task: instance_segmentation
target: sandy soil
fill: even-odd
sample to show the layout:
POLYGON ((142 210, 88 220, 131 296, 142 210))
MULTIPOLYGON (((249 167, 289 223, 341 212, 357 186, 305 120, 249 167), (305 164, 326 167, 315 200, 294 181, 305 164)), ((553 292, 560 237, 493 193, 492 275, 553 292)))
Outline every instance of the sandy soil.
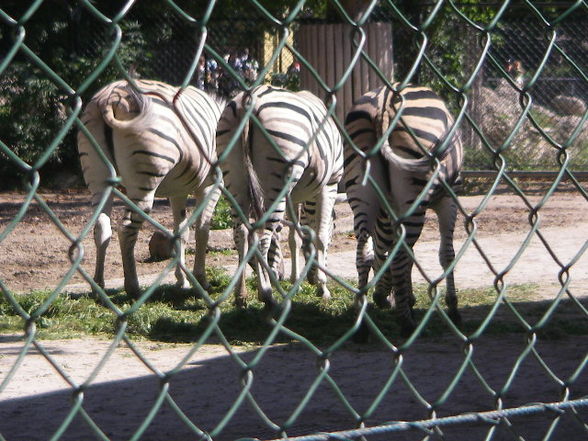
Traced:
MULTIPOLYGON (((238 348, 236 357, 219 345, 199 346, 137 342, 133 351, 123 342, 109 352, 111 342, 92 339, 41 342, 27 348, 20 336, 0 336, 0 434, 6 441, 51 439, 72 409, 72 397, 83 398, 83 409, 109 440, 130 440, 155 404, 158 394, 169 386, 169 395, 196 427, 213 434, 214 440, 250 437, 269 439, 280 436, 279 427, 288 426, 288 436, 353 428, 358 425, 353 413, 365 414, 388 380, 395 379, 380 405, 365 420, 367 427, 388 421, 429 419, 431 404, 439 416, 496 409, 496 403, 489 390, 501 391, 503 409, 528 403, 559 401, 566 394, 572 399, 588 396, 588 377, 582 364, 588 355, 588 337, 571 336, 534 340, 520 334, 501 336, 500 340, 482 336, 469 346, 456 337, 420 339, 400 356, 378 344, 360 346, 349 343, 329 356, 328 364, 302 344, 274 346, 265 353, 258 348, 238 348), (347 399, 348 406, 343 405, 330 382, 323 381, 302 413, 289 421, 317 376, 327 366, 330 377, 347 399), (217 428, 249 380, 251 390, 220 435, 217 428), (471 354, 471 368, 465 370, 454 392, 443 403, 437 404, 467 356, 471 354), (263 420, 253 408, 252 401, 263 410, 275 427, 263 420), (419 396, 405 385, 405 378, 415 383, 419 396), (394 375, 399 364, 406 377, 394 375), (562 387, 570 379, 569 390, 562 387)), ((507 283, 537 283, 538 300, 554 299, 560 287, 557 274, 571 262, 571 270, 562 273, 563 281, 570 274, 570 290, 578 299, 587 295, 588 263, 582 248, 588 238, 588 202, 575 193, 555 193, 540 210, 539 234, 530 235, 529 212, 540 200, 539 196, 530 197, 528 205, 514 196, 494 196, 485 204, 481 197, 461 198, 465 216, 476 214, 476 244, 468 242, 462 215, 456 234, 457 248, 463 251, 456 269, 457 287, 492 286, 497 276, 507 283)), ((5 194, 0 197, 0 289, 21 292, 56 286, 69 269, 68 250, 90 217, 85 191, 41 194, 72 238, 68 239, 35 202, 19 224, 10 224, 25 199, 22 194, 5 194)), ((528 439, 541 439, 555 420, 554 440, 585 440, 588 417, 587 407, 582 407, 576 418, 567 413, 558 420, 553 412, 510 418, 511 428, 503 422, 496 427, 493 440, 515 440, 513 432, 528 439)), ((335 274, 353 278, 354 246, 348 207, 340 204, 329 264, 335 274)), ((140 440, 199 440, 166 401, 140 440)), ((415 278, 438 277, 434 219, 429 220, 416 251, 424 276, 415 269, 415 278)), ((443 428, 446 440, 483 440, 492 425, 480 422, 443 428)), ((116 236, 111 245, 106 271, 112 286, 120 286, 122 274, 116 236)), ((61 437, 66 440, 94 439, 87 421, 77 415, 61 437)), ((232 247, 230 232, 213 232, 210 245, 214 251, 232 247)), ((92 274, 94 253, 91 234, 82 240, 86 255, 84 267, 92 274)), ((235 257, 210 252, 209 264, 231 267, 235 257)), ((170 225, 169 211, 163 202, 157 205, 154 217, 165 225, 170 225)), ((139 270, 142 275, 155 274, 166 263, 140 263, 139 270)), ((89 291, 78 274, 69 281, 65 291, 89 291)), ((138 261, 146 261, 149 233, 142 235, 137 251, 138 261)), ((422 431, 399 433, 393 439, 422 439, 422 431)), ((390 435, 368 436, 368 440, 391 439, 390 435)))
MULTIPOLYGON (((558 283, 558 271, 577 254, 588 238, 588 203, 579 193, 557 192, 543 204, 540 196, 529 196, 526 202, 517 196, 497 195, 485 200, 482 196, 464 197, 460 199, 463 209, 456 228, 456 252, 463 248, 464 255, 456 269, 461 287, 491 286, 497 273, 509 268, 505 280, 512 283, 522 283, 543 280, 547 275, 550 283, 558 283), (476 243, 469 243, 464 218, 475 214, 476 232, 472 237, 476 243), (539 206, 539 234, 528 236, 531 230, 530 212, 539 206), (523 249, 523 258, 512 263, 520 249, 523 249)), ((25 194, 0 194, 0 234, 6 235, 0 243, 0 278, 6 289, 15 292, 28 292, 35 289, 55 288, 72 266, 67 254, 74 241, 82 242, 85 257, 81 267, 91 275, 94 271, 95 252, 91 228, 84 238, 80 236, 92 214, 88 204, 88 194, 82 190, 60 193, 40 193, 62 225, 56 225, 34 199, 21 221, 15 224, 11 224, 25 200, 25 194), (69 238, 62 232, 62 228, 66 230, 69 238)), ((336 234, 330 249, 329 262, 337 262, 330 267, 338 276, 356 278, 354 264, 355 241, 352 235, 352 215, 346 203, 337 204, 336 234)), ((433 214, 427 221, 415 252, 429 278, 434 278, 441 271, 436 258, 437 239, 436 221, 433 214)), ((215 252, 234 248, 231 231, 223 230, 211 232, 208 261, 210 265, 230 266, 236 263, 235 253, 215 252)), ((166 266, 167 262, 152 262, 149 258, 148 243, 154 228, 146 222, 135 248, 139 274, 143 276, 157 274, 166 266)), ((105 273, 110 281, 108 287, 122 287, 122 267, 117 236, 115 231, 108 252, 105 273)), ((172 228, 171 214, 166 200, 158 200, 153 213, 154 218, 164 226, 172 228)), ((78 272, 67 281, 67 290, 88 291, 89 286, 78 272)), ((588 276, 585 265, 575 263, 571 271, 575 279, 584 279, 588 276)), ((114 210, 113 226, 116 231, 116 223, 122 210, 114 210)), ((415 268, 416 279, 422 276, 415 268)))

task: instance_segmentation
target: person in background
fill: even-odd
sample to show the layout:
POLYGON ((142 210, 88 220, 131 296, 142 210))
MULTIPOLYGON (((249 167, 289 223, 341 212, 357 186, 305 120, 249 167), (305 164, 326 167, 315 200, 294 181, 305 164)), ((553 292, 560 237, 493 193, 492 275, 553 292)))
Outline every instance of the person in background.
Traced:
POLYGON ((256 59, 250 56, 249 49, 245 48, 242 53, 240 58, 242 69, 242 73, 244 78, 250 83, 254 82, 257 78, 258 74, 259 64, 256 59))
POLYGON ((206 62, 206 89, 210 92, 217 93, 219 86, 219 77, 220 73, 217 61, 213 58, 209 57, 206 62))
POLYGON ((206 61, 204 55, 201 55, 198 61, 198 63, 196 69, 196 87, 201 90, 205 90, 206 78, 207 73, 206 70, 206 61))
POLYGON ((519 87, 523 87, 525 81, 524 77, 526 72, 520 60, 515 60, 509 59, 506 65, 506 69, 507 73, 511 76, 519 87))

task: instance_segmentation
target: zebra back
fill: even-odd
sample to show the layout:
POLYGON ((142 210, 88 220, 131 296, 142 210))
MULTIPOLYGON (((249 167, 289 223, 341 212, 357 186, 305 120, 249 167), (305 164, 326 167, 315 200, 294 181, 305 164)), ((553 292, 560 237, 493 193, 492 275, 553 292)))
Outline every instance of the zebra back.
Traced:
MULTIPOLYGON (((211 165, 216 161, 216 148, 215 137, 217 121, 220 117, 221 108, 218 102, 203 92, 192 87, 181 89, 161 82, 148 80, 135 80, 133 85, 124 80, 107 85, 96 94, 88 104, 82 117, 82 122, 95 139, 99 147, 121 175, 124 187, 152 190, 163 196, 179 193, 186 194, 203 183, 208 177, 211 165)), ((81 132, 78 137, 78 147, 85 179, 93 193, 99 192, 104 185, 105 164, 100 166, 96 146, 81 132)))
POLYGON ((342 174, 343 162, 343 152, 340 134, 321 100, 307 91, 293 92, 268 86, 259 86, 249 93, 243 92, 237 95, 227 106, 220 120, 217 135, 219 152, 223 153, 235 131, 251 103, 253 117, 245 124, 239 140, 240 146, 235 145, 232 149, 240 149, 239 156, 243 162, 228 167, 231 173, 247 172, 252 213, 259 218, 265 211, 266 190, 270 189, 277 194, 284 185, 285 178, 297 168, 299 172, 293 183, 296 199, 303 200, 314 197, 321 187, 332 182, 338 182, 342 174), (263 183, 258 175, 261 171, 268 174, 263 176, 263 183))
POLYGON ((459 131, 452 131, 454 121, 444 102, 437 94, 427 87, 409 86, 399 91, 384 87, 366 93, 356 101, 346 118, 346 127, 357 146, 366 153, 372 148, 377 140, 384 138, 380 151, 383 158, 393 166, 406 171, 423 174, 431 171, 431 156, 442 162, 449 173, 446 179, 454 182, 457 178, 456 172, 462 167, 463 155, 459 131), (439 152, 437 150, 452 132, 452 136, 446 148, 439 152), (370 138, 369 142, 363 142, 359 138, 370 138), (370 132, 367 136, 362 130, 370 132))

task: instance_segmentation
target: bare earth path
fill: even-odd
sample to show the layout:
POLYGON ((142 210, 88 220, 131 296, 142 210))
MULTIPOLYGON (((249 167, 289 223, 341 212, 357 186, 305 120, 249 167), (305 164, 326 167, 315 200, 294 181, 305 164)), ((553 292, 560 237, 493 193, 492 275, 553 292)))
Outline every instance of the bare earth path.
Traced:
MULTIPOLYGON (((540 211, 539 235, 533 234, 521 255, 516 255, 530 230, 528 206, 514 196, 493 196, 477 218, 476 240, 484 256, 469 242, 455 268, 458 288, 493 286, 495 275, 512 265, 503 280, 509 284, 532 283, 538 285, 537 294, 540 299, 553 299, 559 289, 558 274, 562 266, 572 262, 570 290, 578 298, 588 295, 588 258, 583 251, 588 235, 588 203, 575 193, 556 193, 540 211)), ((487 387, 500 391, 512 377, 512 385, 504 390, 502 406, 508 408, 536 401, 560 401, 563 391, 554 376, 564 381, 573 376, 587 354, 587 336, 567 336, 530 342, 523 333, 492 338, 483 337, 474 341, 471 360, 488 386, 483 385, 472 369, 466 369, 455 390, 438 410, 438 416, 494 409, 496 405, 487 387), (519 359, 531 343, 534 350, 519 359), (551 370, 550 374, 542 366, 544 362, 551 370)), ((93 372, 107 353, 111 342, 92 339, 40 342, 42 348, 74 385, 89 382, 83 393, 83 408, 110 440, 129 440, 153 406, 163 383, 124 343, 117 347, 94 377, 93 372)), ((24 344, 19 336, 0 336, 0 434, 8 441, 48 440, 69 414, 74 390, 36 348, 31 347, 16 371, 12 371, 24 344)), ((190 345, 137 342, 137 349, 159 373, 180 366, 168 385, 173 400, 193 423, 205 431, 213 431, 239 396, 243 371, 223 346, 206 345, 189 355, 190 345)), ((70 243, 35 204, 0 244, 0 278, 7 289, 22 292, 56 286, 69 268, 67 253, 70 243)), ((281 426, 288 420, 320 372, 321 359, 302 345, 273 346, 253 370, 251 396, 272 421, 281 426)), ((398 359, 380 345, 359 346, 349 343, 329 357, 329 373, 356 412, 365 413, 390 376, 398 359)), ((419 339, 403 356, 403 370, 429 404, 440 398, 466 358, 468 346, 456 337, 419 339)), ((289 436, 312 432, 353 428, 357 424, 330 385, 323 383, 288 431, 289 436)), ((394 420, 429 419, 429 411, 399 378, 365 425, 394 420)), ((339 205, 337 233, 329 258, 330 268, 339 276, 354 278, 354 245, 348 207, 339 205)), ((73 236, 78 236, 90 215, 85 192, 47 194, 43 196, 73 236)), ((237 439, 241 437, 273 438, 278 431, 269 429, 246 399, 217 439, 237 439)), ((141 440, 189 440, 198 439, 164 401, 162 408, 141 440)), ((414 253, 429 279, 440 276, 434 218, 427 225, 414 253)), ((526 439, 542 439, 556 414, 544 414, 513 420, 513 430, 526 439)), ((567 413, 557 426, 553 439, 571 441, 585 439, 587 432, 567 413)), ((12 194, 0 197, 0 234, 5 234, 24 197, 12 194)), ((481 423, 469 427, 443 428, 447 440, 483 440, 490 426, 481 423)), ((87 423, 77 416, 61 438, 74 441, 94 439, 87 423)), ((122 274, 115 236, 111 245, 107 270, 113 286, 119 285, 122 274)), ((571 399, 588 396, 588 378, 584 368, 568 392, 571 399)), ((211 242, 213 250, 232 247, 230 232, 214 232, 211 242)), ((232 267, 235 257, 213 252, 209 257, 210 264, 232 267)), ((91 237, 83 240, 87 257, 84 267, 92 274, 94 252, 91 237)), ((468 215, 479 207, 482 197, 465 197, 460 199, 468 215)), ((141 263, 140 272, 145 276, 158 272, 166 263, 141 263)), ((506 426, 498 425, 493 440, 514 440, 506 426)), ((239 355, 246 363, 259 353, 257 348, 237 348, 239 355)), ((154 216, 169 226, 169 208, 159 204, 154 216)), ((146 260, 149 234, 144 234, 138 248, 138 260, 146 260)), ((65 290, 88 292, 77 274, 65 290)), ((456 252, 468 241, 462 225, 456 232, 456 252)), ((422 439, 422 433, 400 434, 392 439, 422 439)), ((578 409, 581 420, 587 421, 587 409, 578 409)), ((536 204, 540 198, 532 196, 529 203, 536 204)), ((367 439, 391 439, 389 435, 367 439)))
MULTIPOLYGON (((16 292, 27 292, 34 289, 54 288, 70 267, 68 252, 71 243, 34 201, 22 220, 0 243, 0 277, 7 288, 16 292)), ((576 193, 556 193, 539 212, 539 231, 549 248, 541 240, 538 234, 533 234, 523 253, 505 278, 508 283, 558 283, 557 274, 560 268, 555 262, 554 255, 564 266, 577 254, 588 239, 588 202, 576 193)), ((491 198, 476 219, 477 225, 476 239, 482 251, 496 272, 503 271, 516 255, 531 228, 528 220, 529 210, 518 196, 499 195, 491 198)), ((356 277, 354 266, 354 239, 350 234, 352 230, 351 212, 345 203, 337 205, 336 235, 329 256, 330 267, 337 275, 349 278, 356 277)), ((87 201, 87 193, 78 191, 73 193, 49 194, 42 195, 75 239, 86 225, 91 214, 87 201)), ((458 284, 463 287, 491 286, 494 278, 488 264, 473 244, 469 242, 456 268, 458 284)), ((434 278, 440 275, 440 268, 437 263, 437 237, 434 217, 428 222, 416 249, 417 259, 429 277, 434 278)), ((9 228, 24 199, 22 194, 0 195, 0 235, 9 228)), ((122 269, 116 234, 114 234, 107 258, 106 274, 111 278, 110 287, 122 286, 122 269)), ((210 246, 216 250, 231 249, 233 245, 230 231, 212 231, 210 246)), ((95 253, 91 231, 83 240, 85 257, 83 267, 92 275, 95 253)), ((578 284, 588 277, 585 252, 570 273, 578 284)), ((148 231, 139 237, 136 255, 139 262, 147 261, 148 256, 148 242, 150 235, 148 231)), ((171 218, 168 206, 160 202, 154 211, 154 218, 171 229, 171 218)), ((211 253, 208 264, 228 266, 235 263, 235 257, 220 253, 211 253)), ((139 272, 143 275, 157 274, 167 262, 139 263, 139 272)), ((460 198, 466 213, 470 214, 480 206, 482 196, 460 198)), ((467 237, 461 218, 456 231, 456 252, 460 249, 467 237)), ((87 284, 76 286, 84 281, 77 273, 68 283, 73 290, 88 291, 87 284)), ((539 197, 529 197, 530 204, 539 203, 539 197)))

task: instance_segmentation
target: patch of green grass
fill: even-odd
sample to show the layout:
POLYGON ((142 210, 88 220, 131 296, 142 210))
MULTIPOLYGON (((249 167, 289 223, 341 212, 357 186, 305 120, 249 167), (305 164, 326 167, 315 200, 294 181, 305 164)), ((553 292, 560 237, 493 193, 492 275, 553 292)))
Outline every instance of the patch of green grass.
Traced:
MULTIPOLYGON (((87 297, 75 298, 64 296, 58 296, 36 322, 37 329, 40 336, 50 338, 72 338, 87 335, 104 335, 111 334, 113 330, 113 314, 108 310, 87 297)), ((0 314, 3 318, 0 327, 0 332, 16 332, 21 331, 25 325, 25 317, 21 317, 6 300, 0 297, 0 314)), ((26 314, 37 315, 40 307, 51 293, 39 291, 24 295, 17 295, 16 299, 26 314)))
MULTIPOLYGON (((284 310, 273 311, 273 317, 256 298, 255 278, 248 281, 249 301, 247 308, 238 309, 233 304, 233 293, 227 291, 231 278, 221 268, 209 271, 210 296, 207 300, 197 296, 194 290, 183 290, 168 286, 160 287, 136 312, 126 315, 127 333, 137 339, 170 342, 193 342, 205 333, 218 316, 219 318, 207 342, 217 342, 224 337, 233 345, 263 344, 272 331, 272 320, 278 320, 284 310)), ((299 335, 317 345, 330 345, 342 337, 356 321, 353 294, 335 283, 330 284, 332 300, 326 303, 316 295, 316 288, 305 282, 297 293, 289 293, 291 304, 283 327, 289 332, 280 331, 273 342, 289 342, 297 339, 293 335, 299 335)), ((62 295, 56 298, 36 322, 38 337, 48 339, 92 336, 112 336, 116 331, 119 320, 116 313, 88 296, 75 298, 62 295)), ((527 327, 521 320, 534 327, 550 309, 551 301, 537 300, 537 287, 532 284, 509 287, 506 297, 516 314, 503 300, 482 333, 494 335, 527 332, 527 327)), ((460 309, 463 320, 462 332, 468 335, 478 331, 492 310, 499 294, 492 288, 462 290, 459 294, 460 309)), ((587 317, 578 305, 565 299, 551 315, 546 325, 537 332, 544 338, 559 338, 568 335, 588 335, 587 317)), ((0 296, 0 333, 22 333, 26 323, 26 313, 35 316, 51 292, 34 292, 15 297, 25 314, 23 318, 6 298, 0 296)), ((369 305, 368 313, 385 337, 396 343, 401 338, 396 313, 392 309, 382 310, 369 305)), ((451 335, 450 327, 438 312, 434 312, 423 332, 423 338, 451 335)), ((426 286, 416 286, 415 316, 419 321, 424 317, 431 303, 426 286)), ((110 291, 110 300, 123 312, 129 311, 134 301, 122 291, 110 291)), ((283 282, 282 287, 287 293, 293 287, 287 282, 283 282)), ((439 304, 445 308, 443 298, 439 304)))
POLYGON ((215 230, 218 229, 226 229, 232 227, 231 207, 229 203, 225 197, 221 196, 216 206, 211 222, 211 229, 215 230))

